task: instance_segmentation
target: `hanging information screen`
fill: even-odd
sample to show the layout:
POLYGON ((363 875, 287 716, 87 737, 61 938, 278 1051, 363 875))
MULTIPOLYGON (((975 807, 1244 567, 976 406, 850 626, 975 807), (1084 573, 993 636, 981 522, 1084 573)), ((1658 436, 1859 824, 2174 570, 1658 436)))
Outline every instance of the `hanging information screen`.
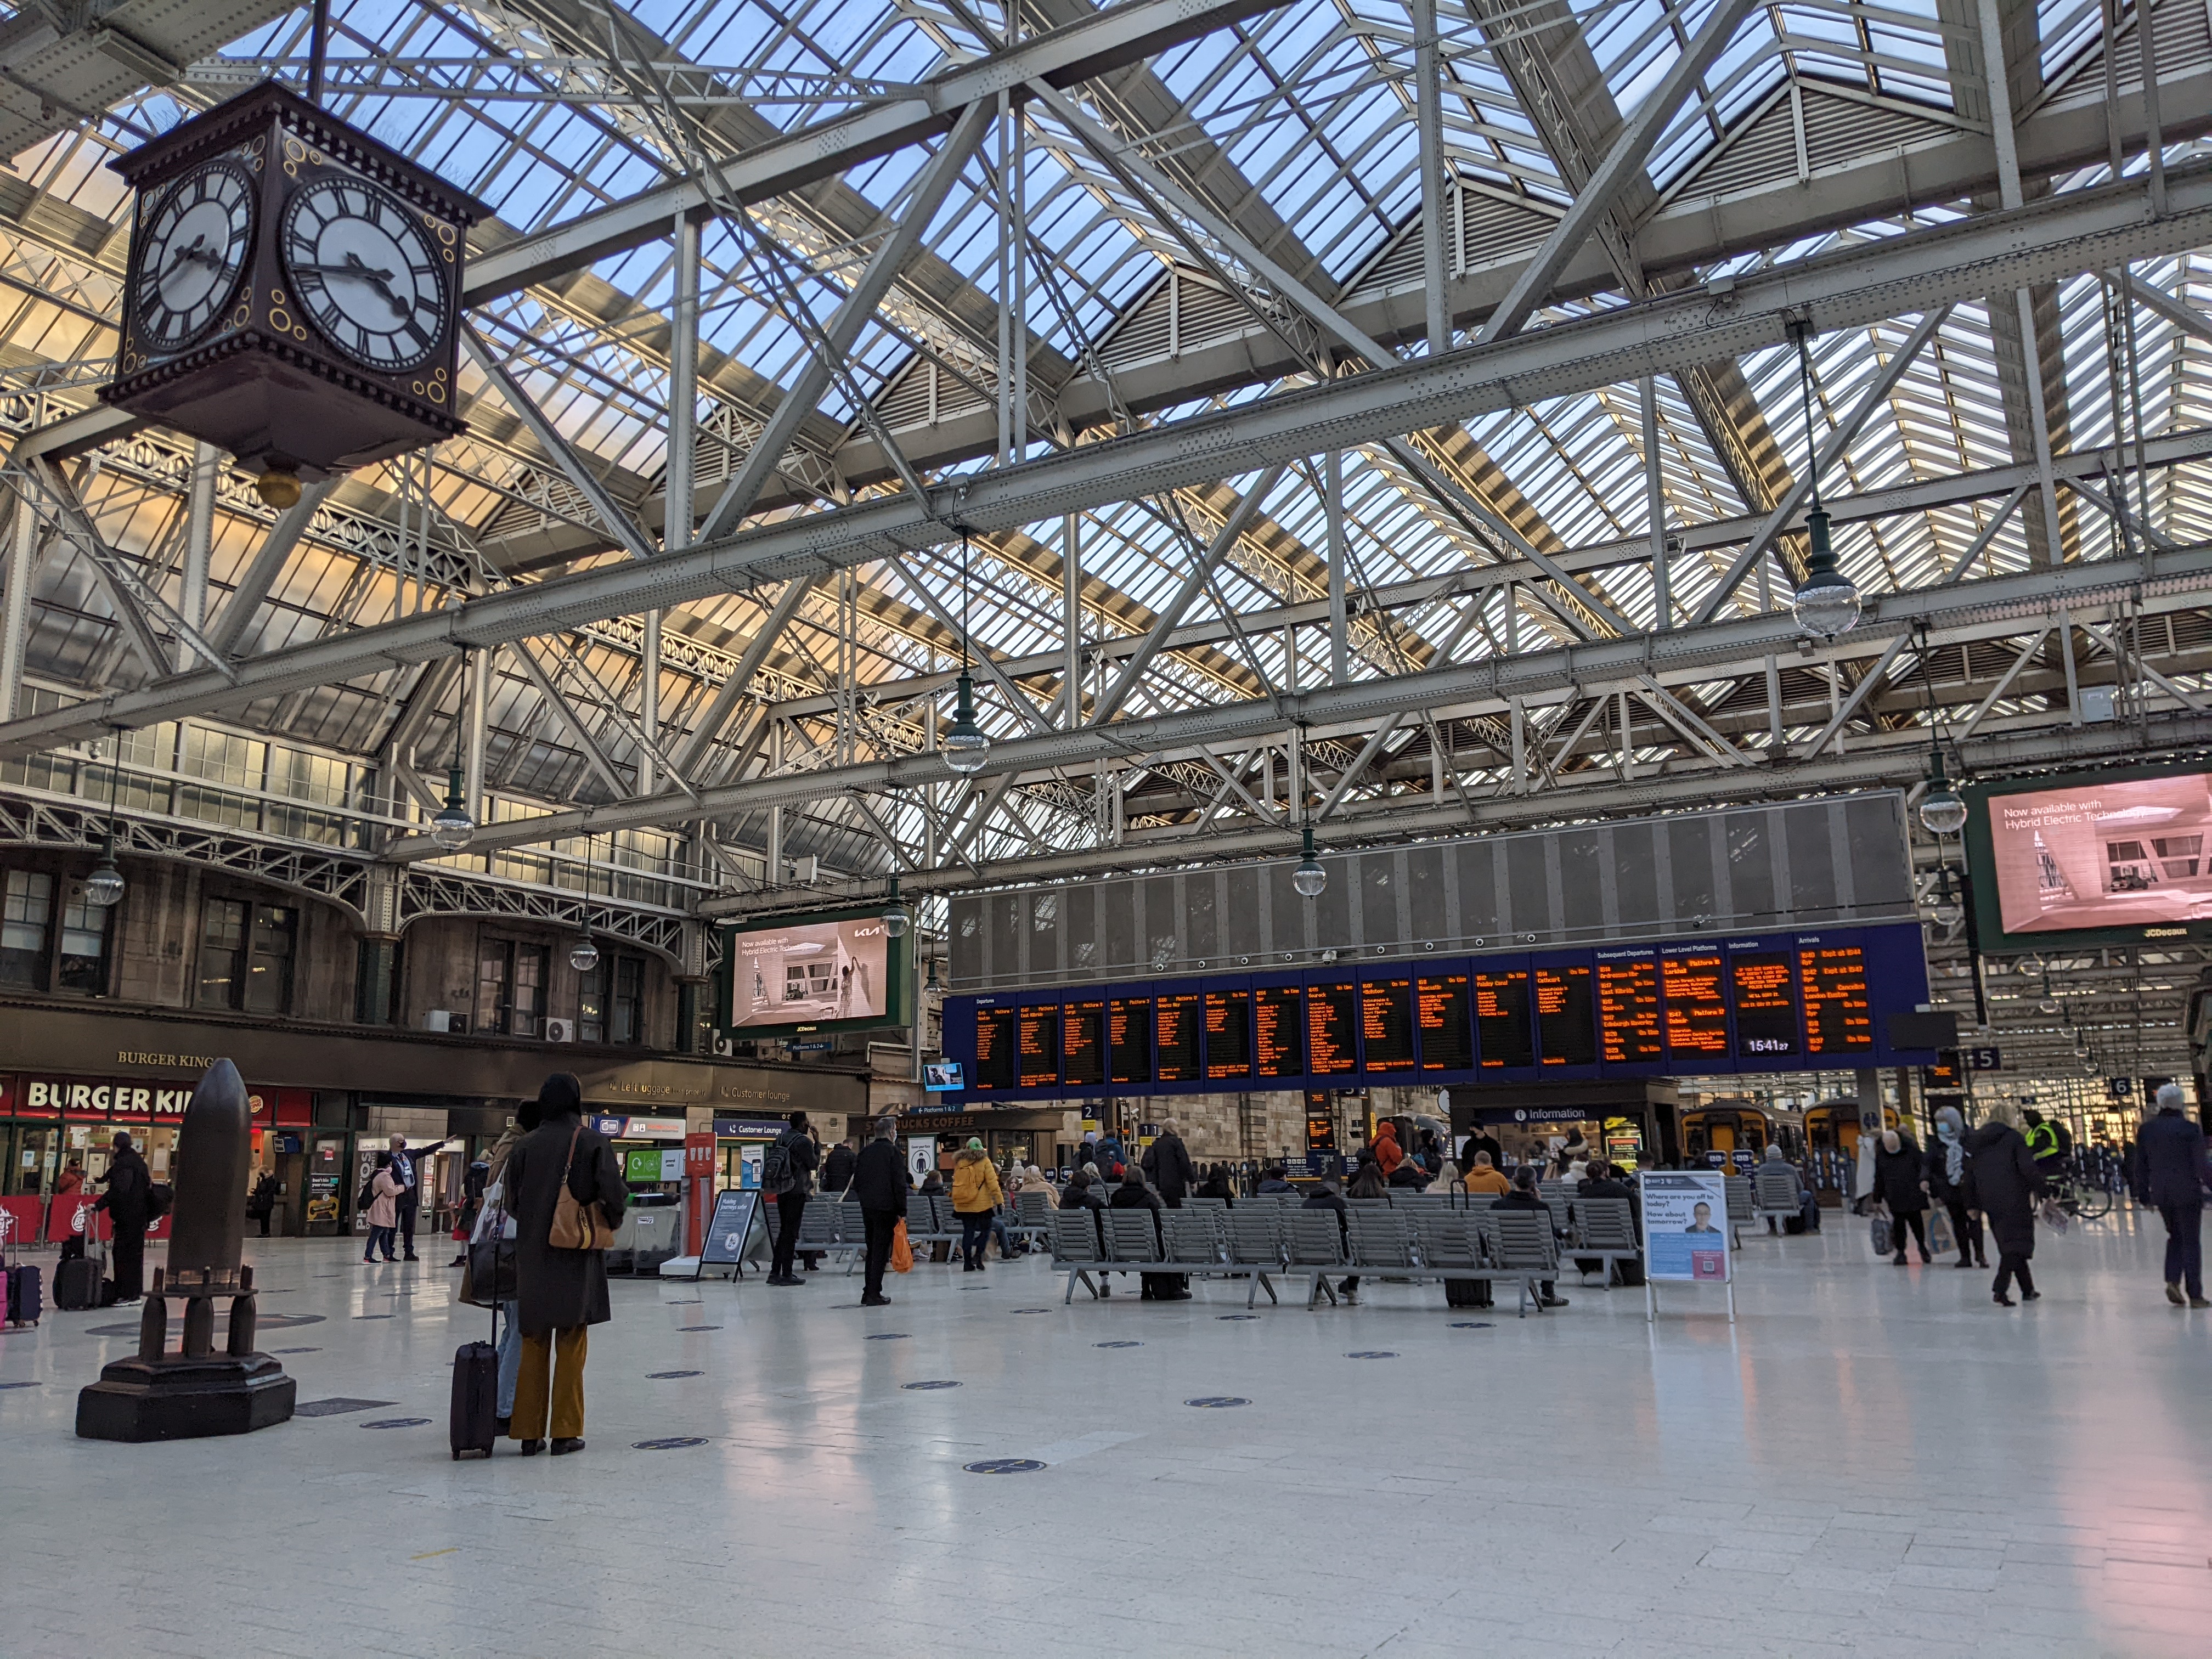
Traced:
POLYGON ((1303 1006, 1299 988, 1294 985, 1261 987, 1253 993, 1256 1027, 1255 1054, 1258 1076, 1270 1079, 1303 1077, 1305 1073, 1302 1028, 1303 1006))
POLYGON ((1142 1086, 1152 1082, 1152 1004, 1150 997, 1117 997, 1109 1000, 1109 1082, 1119 1086, 1142 1086))
POLYGON ((1358 1070, 1355 1018, 1357 987, 1349 981, 1309 984, 1305 991, 1307 1047, 1310 1073, 1318 1076, 1346 1075, 1358 1070))
POLYGON ((1730 955, 1730 978, 1738 1053, 1747 1056, 1783 1056, 1799 1053, 1800 1023, 1789 951, 1755 950, 1734 951, 1730 955))
POLYGON ((1808 1052, 1816 1055, 1867 1053, 1875 1048, 1873 1023, 1864 951, 1856 945, 1826 945, 1800 950, 1798 957, 1805 1001, 1808 1052))
POLYGON ((1530 1068, 1536 1064, 1529 1016, 1529 973, 1526 969, 1474 974, 1474 995, 1481 1070, 1530 1068))
POLYGON ((1068 1002, 1065 1006, 1061 1038, 1063 1079, 1071 1087, 1097 1087, 1106 1082, 1105 1004, 1102 999, 1068 1002))
POLYGON ((1432 1086, 1671 1073, 1686 1077, 1933 1062, 1934 1051, 1906 1049, 1888 1040, 1889 1018, 1929 1001, 1923 939, 1917 924, 1901 923, 1514 953, 1108 985, 1050 994, 956 995, 945 1000, 944 1068, 963 1081, 943 1091, 993 1103, 1107 1092, 1135 1095, 1273 1087, 1344 1091, 1419 1079, 1432 1086))
POLYGON ((1710 953, 1668 955, 1662 959, 1662 980, 1665 1009, 1666 1043, 1671 1057, 1725 1056, 1729 1052, 1727 1009, 1723 993, 1723 957, 1717 949, 1710 953))
POLYGON ((1585 964, 1559 967, 1542 967, 1533 970, 1541 1061, 1544 1066, 1589 1066, 1598 1057, 1591 994, 1592 969, 1585 964))
POLYGON ((1659 968, 1656 956, 1609 956, 1601 951, 1595 964, 1601 1056, 1607 1062, 1619 1064, 1658 1063, 1663 1057, 1662 1024, 1659 968))
POLYGON ((1059 1045, 1060 1008, 1059 1004, 1023 1006, 1019 1012, 1019 1086, 1024 1089, 1049 1088, 1059 1082, 1059 1045))
POLYGON ((1005 1006, 979 1006, 975 1019, 975 1051, 973 1074, 975 1089, 980 1091, 1010 1091, 1018 1086, 1018 1042, 1016 1009, 1005 1006))
POLYGON ((1411 980, 1407 977, 1364 980, 1360 986, 1362 1035, 1364 1045, 1364 1068, 1370 1072, 1411 1070, 1414 1064, 1411 980))
POLYGON ((1251 995, 1248 989, 1236 988, 1207 992, 1205 1000, 1205 1072, 1209 1079, 1247 1079, 1252 1073, 1251 995))
POLYGON ((1183 1082, 1200 1079, 1203 1075, 1201 1050, 1202 997, 1198 992, 1161 994, 1155 998, 1156 1034, 1154 1046, 1155 1075, 1160 1082, 1183 1082))
POLYGON ((1473 1068, 1474 1061, 1468 975, 1460 974, 1420 977, 1416 982, 1416 1012, 1419 1034, 1421 1067, 1425 1072, 1462 1071, 1473 1068))

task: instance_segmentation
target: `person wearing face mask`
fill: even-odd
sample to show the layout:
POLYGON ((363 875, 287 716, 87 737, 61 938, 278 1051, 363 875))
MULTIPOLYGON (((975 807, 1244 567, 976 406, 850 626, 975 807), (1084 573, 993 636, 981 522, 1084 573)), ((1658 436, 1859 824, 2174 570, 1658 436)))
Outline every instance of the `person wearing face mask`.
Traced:
POLYGON ((1965 1196, 1966 1158, 1964 1122, 1957 1109, 1946 1106, 1936 1114, 1936 1137, 1923 1153, 1921 1189, 1947 1210, 1958 1245, 1958 1259, 1954 1266, 1960 1268, 1986 1267, 1984 1238, 1980 1213, 1968 1206, 1965 1196))
POLYGON ((1875 1161, 1876 1191, 1892 1216, 1893 1264, 1906 1266, 1905 1240, 1908 1226, 1923 1265, 1933 1261, 1926 1239, 1924 1216, 1929 1200, 1921 1184, 1922 1160, 1918 1146, 1908 1137, 1893 1129, 1882 1132, 1875 1161))

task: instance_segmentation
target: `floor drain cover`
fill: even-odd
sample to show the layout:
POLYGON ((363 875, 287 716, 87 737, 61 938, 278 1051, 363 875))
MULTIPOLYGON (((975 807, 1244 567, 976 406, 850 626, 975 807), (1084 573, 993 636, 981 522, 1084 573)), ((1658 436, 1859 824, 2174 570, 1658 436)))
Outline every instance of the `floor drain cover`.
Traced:
POLYGON ((1492 1322, 1453 1322, 1450 1328, 1494 1328, 1492 1322))
POLYGON ((294 1412, 295 1417, 318 1417, 348 1413, 392 1405, 398 1402, 349 1397, 331 1397, 325 1399, 297 1404, 294 1412))
POLYGON ((364 1428, 380 1430, 405 1428, 423 1425, 431 1422, 432 1419, 421 1417, 408 1417, 373 1420, 361 1425, 364 1428))
POLYGON ((958 1382, 951 1380, 924 1380, 902 1385, 903 1389, 908 1391, 927 1391, 955 1389, 963 1385, 958 1382))
POLYGON ((1358 1359, 1384 1359, 1398 1357, 1394 1351, 1356 1351, 1347 1353, 1346 1357, 1358 1359))
POLYGON ((1042 1471, 1048 1466, 1034 1459, 1002 1458, 969 1463, 963 1466, 964 1471, 981 1474, 1011 1474, 1042 1471))
POLYGON ((1016 1315, 1030 1315, 1048 1314, 1054 1311, 1048 1308, 1024 1308, 1010 1310, 1016 1315))
POLYGON ((669 1437, 633 1443, 634 1449, 655 1450, 683 1449, 699 1446, 708 1443, 704 1437, 669 1437))
POLYGON ((724 1327, 718 1325, 695 1325, 679 1328, 679 1332, 686 1333, 720 1330, 724 1327))
POLYGON ((1251 1403, 1248 1398, 1233 1396, 1206 1396, 1186 1400, 1186 1406, 1201 1408, 1224 1408, 1242 1407, 1251 1403))
POLYGON ((40 1386, 37 1382, 31 1381, 0 1382, 0 1390, 12 1390, 34 1388, 40 1386))
POLYGON ((1257 1320, 1261 1316, 1249 1313, 1243 1315, 1218 1316, 1218 1319, 1227 1322, 1239 1322, 1257 1320))
POLYGON ((863 1339, 872 1341, 883 1340, 907 1340, 910 1334, 900 1333, 878 1333, 869 1334, 863 1339))
POLYGON ((648 1380, 671 1380, 693 1377, 703 1375, 703 1371, 697 1370, 674 1370, 648 1374, 648 1380))
POLYGON ((320 1351, 317 1346, 295 1346, 273 1349, 271 1352, 276 1355, 293 1355, 308 1353, 320 1351))
POLYGON ((1123 1349, 1143 1346, 1141 1342, 1132 1340, 1102 1341, 1093 1345, 1097 1347, 1105 1349, 1123 1349))

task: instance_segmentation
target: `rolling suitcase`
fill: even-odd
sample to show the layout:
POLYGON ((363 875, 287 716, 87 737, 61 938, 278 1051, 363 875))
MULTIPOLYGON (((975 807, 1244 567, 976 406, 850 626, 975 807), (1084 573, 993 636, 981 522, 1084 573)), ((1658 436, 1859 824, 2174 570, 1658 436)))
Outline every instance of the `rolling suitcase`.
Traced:
POLYGON ((1486 1308, 1493 1305, 1493 1291, 1492 1283, 1486 1280, 1449 1279, 1443 1282, 1448 1306, 1457 1308, 1486 1308))
POLYGON ((20 1265, 0 1270, 5 1280, 5 1317, 8 1324, 14 1327, 36 1326, 42 1315, 41 1282, 39 1267, 34 1265, 20 1265))
POLYGON ((99 1307, 103 1273, 101 1264, 88 1256, 80 1256, 58 1264, 54 1295, 57 1309, 70 1311, 91 1310, 99 1307))
MULTIPOLYGON (((449 1434, 452 1458, 457 1462, 465 1456, 491 1456, 497 1437, 498 1350, 495 1342, 471 1341, 459 1346, 453 1362, 449 1434)), ((476 1231, 482 1236, 489 1221, 495 1252, 506 1224, 503 1205, 497 1212, 480 1212, 476 1231)), ((496 1338, 499 1316, 495 1297, 501 1288, 495 1259, 490 1284, 483 1288, 484 1305, 491 1310, 493 1336, 496 1338)), ((470 1279, 475 1279, 475 1249, 472 1245, 470 1279)))

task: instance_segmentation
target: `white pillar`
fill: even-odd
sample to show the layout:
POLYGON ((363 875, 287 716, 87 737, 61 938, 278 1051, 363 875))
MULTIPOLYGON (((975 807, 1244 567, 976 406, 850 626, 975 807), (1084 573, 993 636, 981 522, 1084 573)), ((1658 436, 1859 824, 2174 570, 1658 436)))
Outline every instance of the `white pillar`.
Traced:
MULTIPOLYGON (((195 444, 189 484, 185 544, 181 575, 179 615, 195 631, 203 630, 205 623, 216 487, 222 452, 204 441, 195 444)), ((198 664, 198 655, 188 644, 177 642, 177 672, 186 672, 198 664)))
POLYGON ((1350 677, 1347 604, 1348 545, 1345 518, 1341 452, 1331 450, 1324 457, 1324 484, 1328 526, 1328 592, 1329 611, 1331 685, 1346 684, 1350 677))
POLYGON ((1419 134, 1426 331, 1429 355, 1438 356, 1449 348, 1449 329, 1444 250, 1445 196, 1440 89, 1440 46, 1435 0, 1413 0, 1412 11, 1416 58, 1417 122, 1419 134))
POLYGON ((1079 514, 1071 512, 1063 517, 1064 683, 1066 700, 1065 726, 1072 731, 1081 723, 1081 578, 1079 562, 1079 514))
POLYGON ((464 799, 471 818, 480 826, 489 822, 488 804, 484 798, 485 734, 489 681, 497 654, 497 647, 480 647, 471 653, 469 666, 469 690, 465 739, 464 799))

